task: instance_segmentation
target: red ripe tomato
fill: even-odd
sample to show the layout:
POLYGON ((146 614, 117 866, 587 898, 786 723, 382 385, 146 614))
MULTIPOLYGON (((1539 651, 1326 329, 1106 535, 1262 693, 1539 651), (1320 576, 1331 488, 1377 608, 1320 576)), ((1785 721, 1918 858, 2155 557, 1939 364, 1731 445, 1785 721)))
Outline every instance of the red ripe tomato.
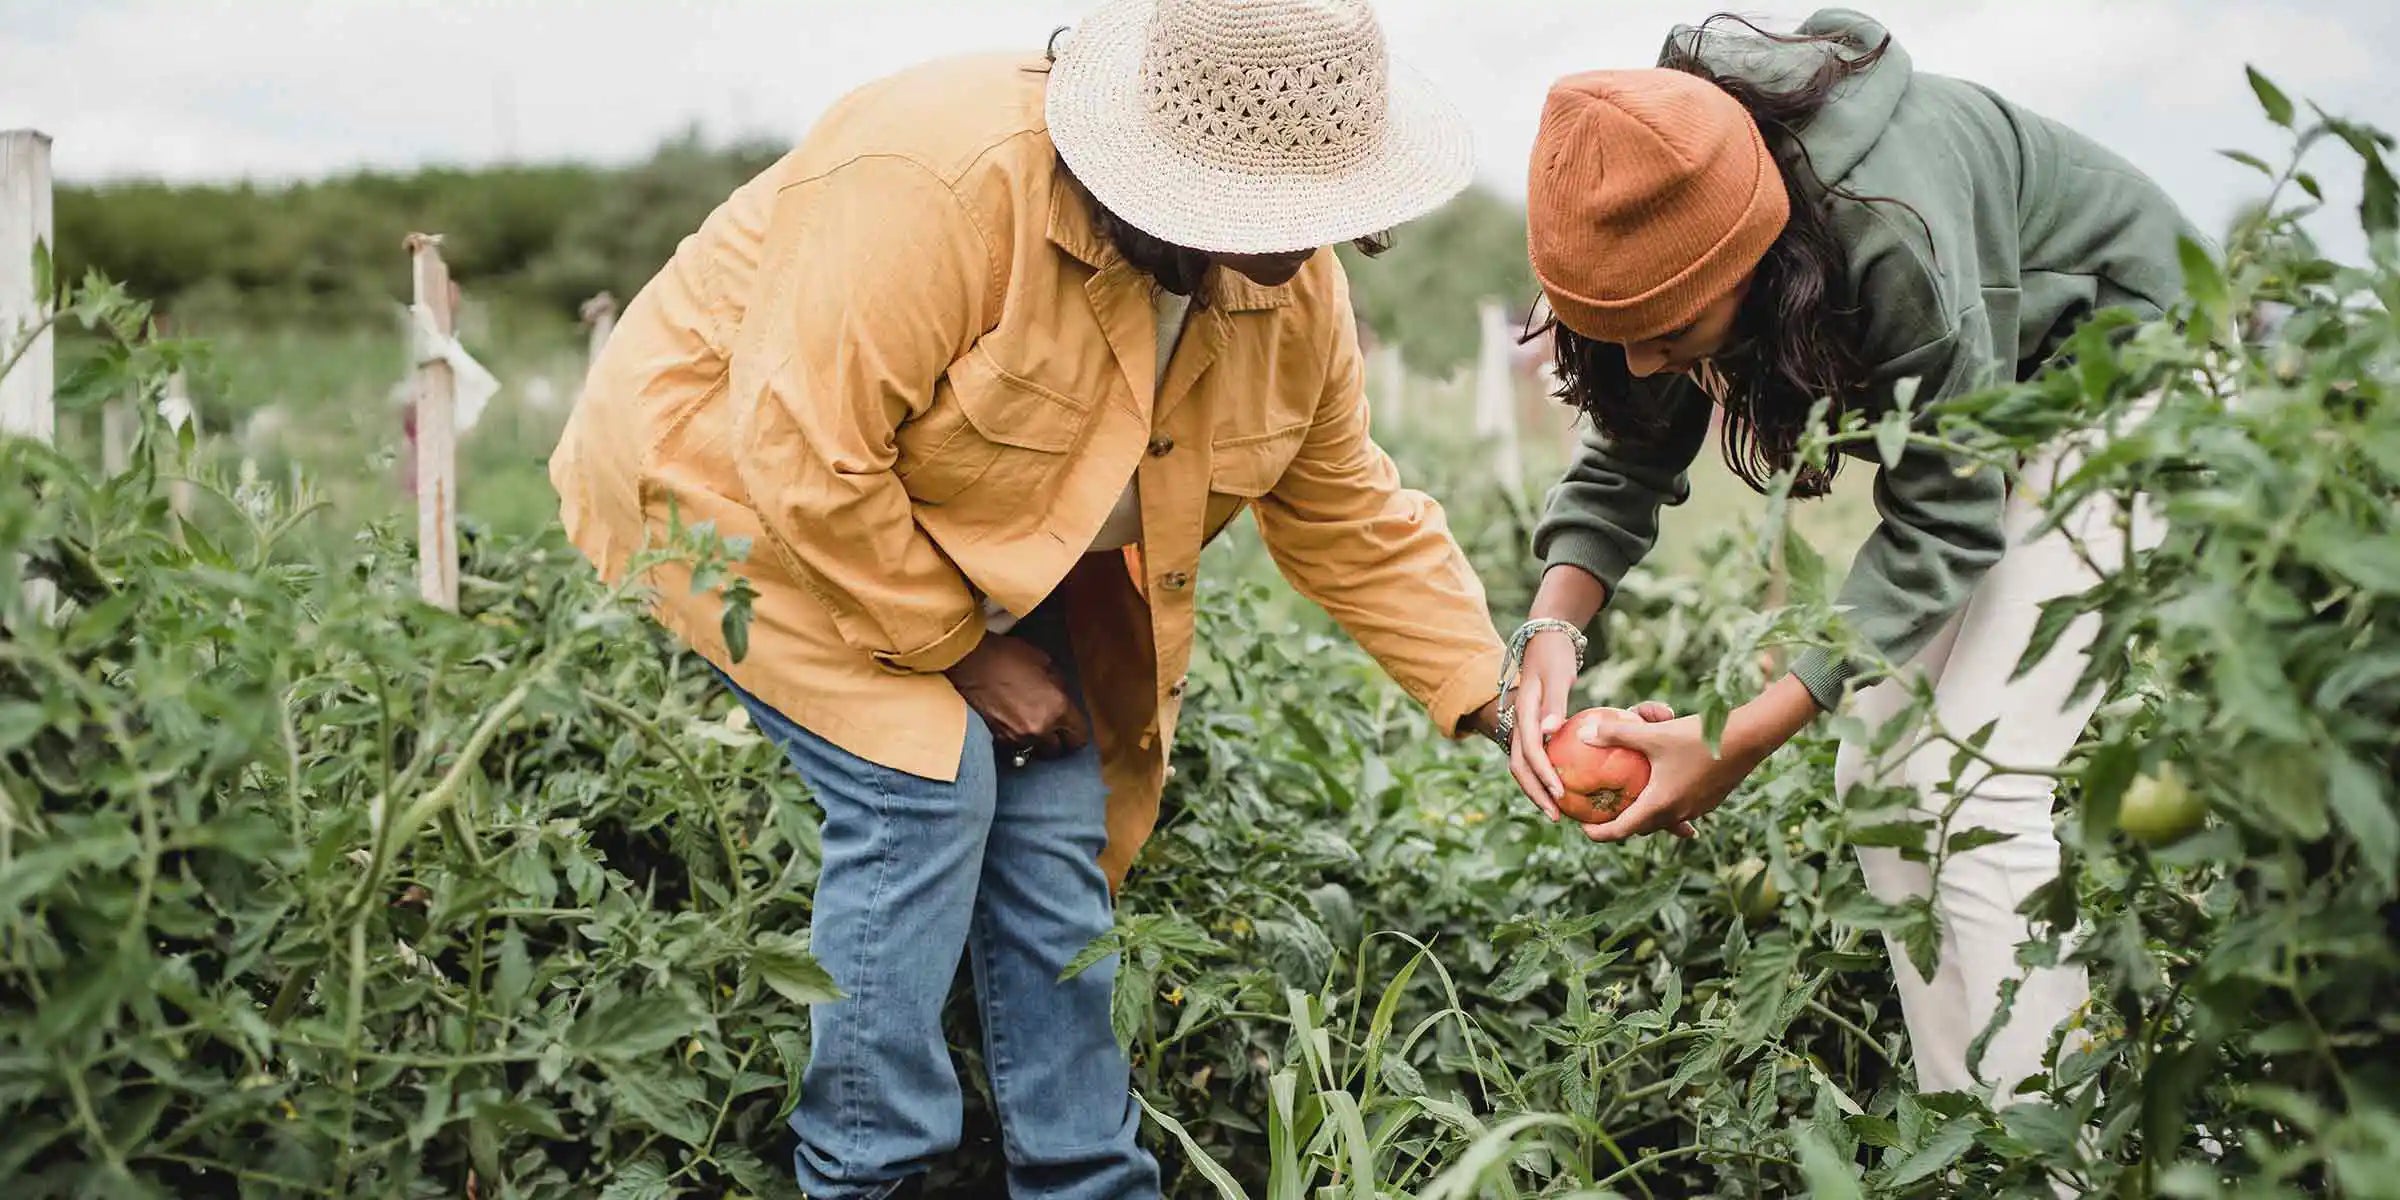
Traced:
POLYGON ((1648 758, 1629 748, 1592 746, 1581 740, 1584 732, 1608 721, 1640 721, 1639 717, 1619 709, 1602 707, 1585 710, 1572 716, 1545 742, 1545 750, 1567 793, 1557 801, 1561 814, 1580 823, 1597 824, 1611 819, 1646 786, 1651 772, 1648 758))

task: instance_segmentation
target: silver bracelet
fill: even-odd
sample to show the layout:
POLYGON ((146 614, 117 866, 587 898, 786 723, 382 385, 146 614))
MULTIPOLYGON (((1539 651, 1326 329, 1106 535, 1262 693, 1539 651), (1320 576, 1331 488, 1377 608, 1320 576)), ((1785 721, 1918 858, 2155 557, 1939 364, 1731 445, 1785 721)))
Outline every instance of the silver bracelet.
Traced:
POLYGON ((1570 623, 1553 618, 1537 618, 1524 622, 1509 641, 1499 681, 1499 706, 1494 740, 1504 750, 1512 749, 1515 715, 1512 700, 1521 672, 1523 655, 1532 638, 1541 632, 1560 632, 1566 635, 1574 649, 1578 674, 1583 669, 1588 649, 1588 641, 1582 631, 1570 623))

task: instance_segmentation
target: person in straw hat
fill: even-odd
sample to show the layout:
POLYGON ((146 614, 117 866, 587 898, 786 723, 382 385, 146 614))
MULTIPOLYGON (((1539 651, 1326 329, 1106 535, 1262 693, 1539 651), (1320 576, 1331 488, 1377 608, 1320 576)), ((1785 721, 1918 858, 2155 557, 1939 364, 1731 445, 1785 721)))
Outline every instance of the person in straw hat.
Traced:
MULTIPOLYGON (((1586 830, 1604 842, 1659 830, 1688 834, 1766 757, 1846 696, 1864 731, 1841 745, 1835 787, 1871 784, 1913 793, 1922 818, 1999 837, 1946 856, 1937 885, 1926 854, 1862 847, 1866 884, 1889 903, 1930 900, 1939 963, 1893 949, 1919 1084, 1927 1092, 1983 1088, 2000 1103, 2041 1068, 2051 1034, 2089 998, 2080 968, 2023 969, 2015 951, 2032 934, 2020 906, 2059 872, 2051 770, 2068 757, 2099 698, 2078 688, 2099 628, 2096 614, 2069 622, 2038 660, 2018 670, 2051 601, 2092 586, 2091 562, 2114 562, 2161 532, 2146 504, 2123 513, 2105 496, 2045 529, 2040 495, 2104 429, 2080 430, 2007 477, 1929 445, 1850 444, 1823 466, 1801 460, 1811 419, 1918 420, 1932 404, 2040 372, 2097 309, 2161 317, 2181 296, 2178 238, 2197 236, 2162 189, 2094 141, 1969 83, 1919 72, 1881 24, 1854 12, 1826 10, 1787 36, 1724 17, 1674 33, 1657 68, 1569 75, 1549 91, 1529 171, 1531 260, 1554 316, 1562 395, 1594 422, 1536 534, 1545 567, 1508 723, 1556 729, 1578 666, 1579 631, 1656 541, 1660 509, 1689 495, 1688 473, 1720 409, 1722 453, 1735 473, 1763 493, 1786 471, 1795 497, 1824 496, 1846 460, 1872 462, 1879 523, 1859 551, 1837 600, 1866 649, 1856 654, 1814 650, 1729 719, 1713 754, 1697 720, 1593 727, 1584 740, 1645 753, 1651 781, 1623 812, 1586 830), (1876 761, 1874 730, 1908 711, 1922 689, 1953 736, 1987 732, 1990 760, 2035 770, 1953 776, 1954 745, 1911 735, 1891 761, 1876 761), (1976 1064, 1969 1050, 2011 990, 2014 1008, 1976 1064)), ((1513 756, 1519 782, 1554 819, 1557 777, 1530 737, 1513 756)))
POLYGON ((810 1056, 793 1124, 799 1182, 815 1198, 887 1196, 959 1141, 962 1099, 939 1018, 962 953, 971 965, 1014 1191, 1059 1198, 1155 1196, 1159 1185, 1109 1020, 1114 958, 1062 981, 1062 969, 1112 924, 1111 895, 1154 825, 1191 655, 1202 546, 1246 508, 1293 586, 1330 612, 1451 736, 1494 732, 1500 647, 1479 585, 1432 500, 1407 488, 1370 436, 1354 318, 1335 244, 1368 240, 1443 203, 1471 178, 1464 125, 1421 79, 1395 66, 1364 0, 1124 0, 1094 12, 1055 53, 940 61, 867 85, 832 106, 796 150, 731 196, 628 307, 579 401, 550 466, 571 540, 612 580, 679 520, 749 541, 747 652, 728 641, 722 596, 673 563, 655 568, 656 618, 718 670, 811 787, 824 815, 811 947, 844 996, 813 1008, 810 1056))

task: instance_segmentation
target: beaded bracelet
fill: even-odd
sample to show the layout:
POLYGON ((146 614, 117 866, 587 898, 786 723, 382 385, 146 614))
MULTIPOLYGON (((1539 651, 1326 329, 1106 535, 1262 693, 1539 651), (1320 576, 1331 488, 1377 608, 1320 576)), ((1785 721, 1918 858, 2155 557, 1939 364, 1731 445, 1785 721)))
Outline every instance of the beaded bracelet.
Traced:
POLYGON ((1562 632, 1569 638, 1575 653, 1577 672, 1582 671, 1589 644, 1582 631, 1568 622, 1552 618, 1536 618, 1526 622, 1518 629, 1509 642, 1499 682, 1499 707, 1493 740, 1504 750, 1511 749, 1513 742, 1515 712, 1512 700, 1521 672, 1523 655, 1533 636, 1543 632, 1562 632))

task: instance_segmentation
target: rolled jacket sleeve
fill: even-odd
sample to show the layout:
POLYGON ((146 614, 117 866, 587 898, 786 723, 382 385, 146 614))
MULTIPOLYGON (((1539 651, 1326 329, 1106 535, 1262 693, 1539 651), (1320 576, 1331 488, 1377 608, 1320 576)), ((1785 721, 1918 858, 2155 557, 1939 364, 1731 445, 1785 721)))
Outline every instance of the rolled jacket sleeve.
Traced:
POLYGON ((874 155, 788 187, 775 202, 752 304, 732 356, 729 386, 741 414, 735 455, 740 477, 777 559, 828 609, 841 637, 890 672, 925 673, 944 671, 973 649, 984 633, 978 602, 963 575, 915 522, 909 497, 895 473, 897 428, 930 406, 939 379, 989 325, 997 270, 987 237, 950 187, 911 159, 874 155))
POLYGON ((1322 608, 1428 711, 1444 736, 1461 736, 1463 722, 1497 694, 1497 677, 1504 651, 1493 628, 1483 587, 1448 529, 1442 509, 1428 495, 1404 487, 1392 459, 1371 439, 1363 366, 1344 282, 1338 294, 1344 312, 1335 322, 1328 382, 1298 454, 1256 509, 1262 539, 1282 574, 1300 594, 1322 608))

